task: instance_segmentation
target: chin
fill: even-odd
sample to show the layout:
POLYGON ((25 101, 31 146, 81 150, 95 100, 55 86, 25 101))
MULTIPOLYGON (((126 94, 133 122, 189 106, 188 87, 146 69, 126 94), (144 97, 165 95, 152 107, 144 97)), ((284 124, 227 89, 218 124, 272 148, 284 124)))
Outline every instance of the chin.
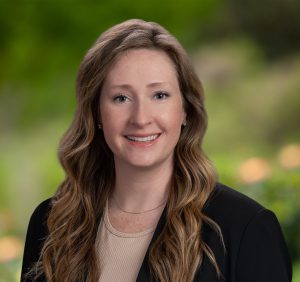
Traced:
POLYGON ((135 168, 139 169, 143 169, 152 168, 156 166, 158 164, 151 162, 131 162, 130 165, 135 168))
POLYGON ((139 160, 129 162, 129 164, 133 167, 137 169, 146 169, 161 168, 166 165, 168 166, 168 162, 170 161, 162 160, 143 160, 143 162, 140 158, 139 160))

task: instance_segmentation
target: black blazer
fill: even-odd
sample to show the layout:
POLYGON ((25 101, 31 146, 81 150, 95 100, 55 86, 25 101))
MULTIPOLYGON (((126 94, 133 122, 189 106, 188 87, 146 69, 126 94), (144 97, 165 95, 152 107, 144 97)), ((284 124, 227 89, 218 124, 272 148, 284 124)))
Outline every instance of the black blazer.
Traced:
MULTIPOLYGON (((292 281, 292 271, 291 264, 287 249, 278 220, 274 214, 253 200, 234 190, 221 184, 217 184, 210 198, 204 208, 205 214, 215 221, 221 228, 225 244, 226 253, 217 234, 207 226, 204 227, 203 234, 203 239, 210 247, 214 253, 222 273, 222 278, 218 279, 215 269, 210 263, 207 257, 205 257, 202 266, 196 274, 194 280, 196 282, 215 282, 219 281, 234 282, 288 282, 292 281)), ((26 240, 23 261, 21 281, 31 281, 25 280, 24 275, 33 262, 37 261, 45 238, 48 233, 45 223, 50 207, 50 198, 40 204, 35 210, 30 219, 26 240)), ((150 273, 147 261, 148 253, 147 251, 136 281, 141 282, 151 281, 150 273)), ((162 214, 150 244, 155 240, 162 231, 166 221, 166 208, 162 214)), ((38 281, 46 281, 43 277, 38 281)))

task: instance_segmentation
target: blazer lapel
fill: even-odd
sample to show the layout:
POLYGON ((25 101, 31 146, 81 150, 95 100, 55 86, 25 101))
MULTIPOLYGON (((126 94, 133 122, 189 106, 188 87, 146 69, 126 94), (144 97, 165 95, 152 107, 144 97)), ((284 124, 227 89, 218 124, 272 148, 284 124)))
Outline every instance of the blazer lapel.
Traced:
POLYGON ((166 212, 167 208, 165 205, 165 207, 160 218, 151 240, 147 251, 138 274, 137 280, 135 281, 140 282, 148 282, 153 281, 153 277, 151 276, 150 269, 148 263, 149 250, 150 248, 161 233, 165 225, 166 221, 166 212))

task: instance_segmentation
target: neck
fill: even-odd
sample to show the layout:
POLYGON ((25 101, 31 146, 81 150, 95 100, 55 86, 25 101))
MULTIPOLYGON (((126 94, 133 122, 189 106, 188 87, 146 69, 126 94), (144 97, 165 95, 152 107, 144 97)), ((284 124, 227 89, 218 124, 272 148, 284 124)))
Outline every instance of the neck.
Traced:
POLYGON ((118 163, 115 167, 116 171, 116 181, 113 196, 124 210, 133 210, 138 211, 151 209, 166 201, 167 200, 173 169, 173 167, 170 163, 168 166, 164 165, 163 167, 157 166, 154 168, 140 168, 132 167, 118 163))

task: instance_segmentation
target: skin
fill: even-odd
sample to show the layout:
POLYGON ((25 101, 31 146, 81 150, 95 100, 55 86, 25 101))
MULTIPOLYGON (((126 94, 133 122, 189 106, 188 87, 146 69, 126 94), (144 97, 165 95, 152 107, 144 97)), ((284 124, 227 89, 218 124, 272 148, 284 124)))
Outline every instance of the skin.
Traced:
MULTIPOLYGON (((137 212, 151 209, 166 201, 171 177, 173 170, 173 161, 174 149, 178 141, 181 131, 181 127, 186 117, 175 68, 173 63, 166 53, 158 50, 142 49, 128 51, 120 57, 110 70, 104 82, 100 98, 100 108, 102 128, 106 142, 114 154, 116 173, 116 184, 112 196, 124 210, 137 212)), ((117 229, 124 232, 137 232, 148 228, 156 223, 163 207, 152 212, 139 215, 128 214, 121 212, 112 199, 109 199, 109 217, 112 225, 117 229)))

